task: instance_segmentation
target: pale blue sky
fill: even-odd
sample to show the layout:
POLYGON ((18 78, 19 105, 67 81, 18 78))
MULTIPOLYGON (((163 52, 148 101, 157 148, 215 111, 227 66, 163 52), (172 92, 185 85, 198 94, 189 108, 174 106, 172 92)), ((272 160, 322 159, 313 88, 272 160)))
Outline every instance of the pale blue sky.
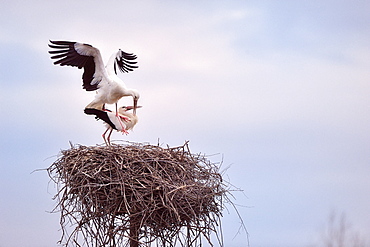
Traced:
MULTIPOLYGON (((292 1, 102 1, 1 1, 0 18, 0 112, 1 116, 0 163, 0 247, 30 247, 55 246, 59 238, 59 215, 46 213, 54 207, 52 199, 55 189, 49 182, 46 172, 30 172, 51 165, 60 150, 69 148, 69 141, 84 145, 102 144, 103 124, 84 114, 83 109, 94 98, 94 93, 82 90, 81 69, 53 66, 48 53, 47 40, 70 40, 89 43, 99 48, 105 60, 118 48, 137 54, 140 68, 129 74, 120 76, 128 86, 140 91, 142 108, 138 110, 140 120, 134 131, 127 137, 114 132, 113 139, 141 142, 160 143, 178 146, 189 140, 191 151, 217 155, 210 158, 216 162, 222 159, 225 168, 229 166, 226 175, 232 184, 244 190, 244 194, 236 193, 236 203, 245 206, 239 209, 249 233, 250 247, 288 247, 307 246, 316 244, 331 211, 345 212, 354 230, 365 236, 370 236, 370 154, 370 99, 370 26, 370 1, 292 1)), ((231 209, 230 216, 226 211, 224 222, 226 247, 245 246, 245 234, 236 235, 239 225, 231 209)), ((122 99, 121 104, 129 104, 129 99, 122 99)))

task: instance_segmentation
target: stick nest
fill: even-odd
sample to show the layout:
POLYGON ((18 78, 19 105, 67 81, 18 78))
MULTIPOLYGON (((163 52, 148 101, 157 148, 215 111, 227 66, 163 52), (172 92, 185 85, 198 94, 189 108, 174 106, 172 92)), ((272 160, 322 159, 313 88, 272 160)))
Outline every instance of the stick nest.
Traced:
POLYGON ((187 142, 182 146, 174 148, 164 148, 157 146, 133 143, 125 145, 99 146, 75 146, 70 149, 61 151, 60 157, 47 169, 50 177, 57 185, 57 193, 55 197, 58 203, 53 212, 60 211, 61 219, 62 236, 60 242, 67 246, 150 246, 154 241, 159 246, 195 246, 202 245, 202 241, 214 247, 214 242, 222 246, 220 219, 228 190, 219 171, 219 166, 208 161, 204 155, 196 154, 191 154, 187 142))

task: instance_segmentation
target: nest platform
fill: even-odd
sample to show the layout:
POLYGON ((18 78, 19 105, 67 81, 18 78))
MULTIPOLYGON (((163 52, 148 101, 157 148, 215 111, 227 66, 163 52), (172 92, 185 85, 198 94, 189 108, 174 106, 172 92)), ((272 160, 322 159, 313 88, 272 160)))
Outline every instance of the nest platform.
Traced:
POLYGON ((224 207, 224 202, 228 200, 228 184, 224 182, 219 171, 220 165, 212 163, 203 155, 190 153, 187 142, 182 146, 173 148, 144 144, 130 143, 126 145, 98 146, 86 146, 78 145, 62 151, 59 157, 47 170, 51 179, 57 184, 57 193, 54 199, 58 201, 54 212, 61 212, 60 220, 62 235, 60 242, 66 246, 128 246, 132 247, 145 246, 203 246, 223 246, 221 225, 220 221, 224 207))

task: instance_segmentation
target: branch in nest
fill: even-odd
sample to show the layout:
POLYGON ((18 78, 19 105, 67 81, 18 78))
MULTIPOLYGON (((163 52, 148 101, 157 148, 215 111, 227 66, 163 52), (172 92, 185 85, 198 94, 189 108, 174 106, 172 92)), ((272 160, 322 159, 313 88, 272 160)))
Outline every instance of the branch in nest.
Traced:
POLYGON ((104 146, 78 146, 61 152, 61 156, 48 168, 49 177, 58 185, 58 191, 55 197, 58 201, 58 206, 53 210, 61 212, 62 241, 67 245, 76 246, 80 241, 89 246, 133 246, 148 245, 154 241, 174 247, 177 243, 183 246, 201 242, 203 237, 212 247, 211 235, 215 234, 219 244, 222 245, 222 239, 219 235, 220 230, 220 220, 224 206, 223 201, 229 201, 226 195, 230 193, 219 172, 219 167, 207 160, 204 156, 191 154, 187 142, 182 146, 171 148, 163 148, 158 146, 139 144, 104 146), (71 234, 66 234, 69 226, 75 227, 71 234))

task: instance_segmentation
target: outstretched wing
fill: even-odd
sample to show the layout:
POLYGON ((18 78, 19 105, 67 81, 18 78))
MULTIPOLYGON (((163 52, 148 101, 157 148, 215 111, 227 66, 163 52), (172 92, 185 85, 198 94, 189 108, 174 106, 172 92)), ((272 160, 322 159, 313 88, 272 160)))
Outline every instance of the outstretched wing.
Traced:
POLYGON ((84 68, 84 72, 82 77, 83 81, 83 88, 88 91, 93 91, 97 89, 100 82, 105 75, 104 67, 101 56, 100 51, 96 48, 90 45, 76 42, 64 41, 50 41, 49 47, 55 49, 48 52, 54 55, 50 58, 57 60, 53 63, 56 65, 78 67, 79 69, 84 68))
POLYGON ((135 65, 138 62, 134 61, 137 58, 136 55, 135 55, 131 53, 127 53, 121 50, 120 49, 117 53, 114 65, 114 70, 117 75, 117 66, 122 73, 127 73, 134 70, 135 69, 139 67, 135 65))

